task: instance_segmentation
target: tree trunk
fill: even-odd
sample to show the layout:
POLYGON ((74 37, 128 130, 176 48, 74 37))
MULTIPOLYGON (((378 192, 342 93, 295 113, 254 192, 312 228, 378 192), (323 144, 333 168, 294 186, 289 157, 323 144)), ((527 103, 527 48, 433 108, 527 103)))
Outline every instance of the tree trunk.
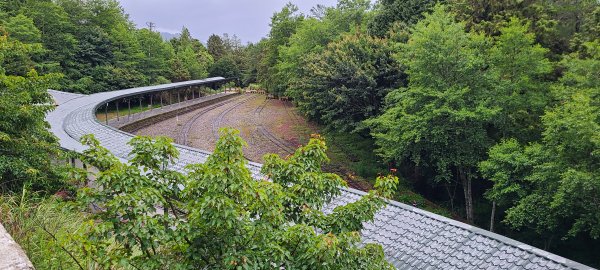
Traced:
POLYGON ((496 209, 496 203, 494 200, 493 202, 491 214, 490 223, 490 232, 494 232, 495 215, 496 209))
POLYGON ((450 200, 451 208, 451 212, 454 212, 455 208, 454 210, 454 193, 453 195, 449 188, 448 184, 447 183, 443 186, 445 186, 448 196, 450 200))
POLYGON ((468 222, 472 224, 474 220, 473 202, 472 199, 472 183, 471 179, 466 173, 463 168, 459 168, 458 171, 459 177, 463 186, 463 190, 465 198, 465 203, 466 217, 468 222))
POLYGON ((415 165, 414 170, 414 177, 415 183, 420 183, 421 179, 421 175, 420 168, 418 165, 415 165))
POLYGON ((543 250, 549 250, 550 247, 553 239, 553 236, 551 236, 547 238, 544 242, 544 246, 543 250))

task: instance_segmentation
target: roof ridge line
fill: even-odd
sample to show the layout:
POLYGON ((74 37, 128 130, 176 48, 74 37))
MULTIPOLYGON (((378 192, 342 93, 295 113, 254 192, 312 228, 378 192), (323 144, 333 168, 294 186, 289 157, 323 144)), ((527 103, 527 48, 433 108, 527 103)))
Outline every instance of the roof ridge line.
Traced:
MULTIPOLYGON (((563 257, 530 245, 505 236, 468 224, 458 221, 412 206, 397 201, 386 199, 386 204, 405 209, 403 210, 411 211, 436 220, 447 223, 449 225, 464 229, 469 231, 514 247, 546 258, 557 263, 573 269, 584 269, 589 270, 594 268, 572 260, 563 257)), ((367 194, 367 192, 362 191, 352 188, 347 188, 343 187, 339 189, 359 195, 363 196, 367 194)))

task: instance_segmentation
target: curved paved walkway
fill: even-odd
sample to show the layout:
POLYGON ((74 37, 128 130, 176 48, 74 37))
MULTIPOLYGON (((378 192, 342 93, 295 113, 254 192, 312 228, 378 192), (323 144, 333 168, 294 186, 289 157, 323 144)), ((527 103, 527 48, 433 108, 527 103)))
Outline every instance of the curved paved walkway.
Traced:
MULTIPOLYGON (((373 221, 365 223, 361 232, 364 242, 375 242, 381 244, 389 261, 399 269, 593 269, 586 266, 497 234, 394 201, 389 201, 388 205, 377 213, 373 221)), ((99 123, 95 117, 95 110, 106 102, 127 96, 144 93, 167 90, 185 86, 199 85, 224 80, 219 77, 209 79, 129 89, 95 94, 87 96, 76 96, 71 99, 62 97, 65 101, 46 117, 52 131, 60 140, 61 146, 68 150, 80 152, 85 149, 78 141, 84 134, 93 133, 101 144, 123 160, 127 159, 130 148, 126 143, 134 136, 99 123)), ((181 172, 187 164, 203 162, 210 153, 180 145, 176 145, 180 152, 180 159, 172 168, 181 172)), ((329 213, 336 207, 357 200, 366 193, 353 189, 342 189, 342 195, 333 199, 322 211, 329 213)), ((250 162, 249 167, 255 179, 262 179, 260 172, 260 164, 250 162)))

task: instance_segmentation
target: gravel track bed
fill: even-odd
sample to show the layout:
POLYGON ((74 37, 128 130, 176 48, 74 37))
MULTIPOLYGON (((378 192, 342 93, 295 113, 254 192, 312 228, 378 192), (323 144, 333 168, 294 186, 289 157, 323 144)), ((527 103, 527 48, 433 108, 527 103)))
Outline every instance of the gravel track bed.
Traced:
MULTIPOLYGON (((206 108, 200 108, 200 109, 189 112, 170 119, 164 120, 143 128, 135 132, 136 135, 153 136, 165 136, 175 139, 177 139, 181 132, 185 124, 206 108)), ((220 107, 217 107, 207 112, 201 117, 198 119, 211 118, 214 114, 218 114, 222 111, 227 109, 229 105, 246 97, 241 96, 235 97, 218 104, 229 103, 220 107)), ((197 131, 190 131, 191 137, 188 133, 188 140, 195 135, 197 131)), ((214 149, 214 145, 210 148, 204 148, 198 147, 199 149, 212 151, 214 149)))
MULTIPOLYGON (((265 154, 274 153, 284 157, 290 154, 289 149, 284 149, 275 143, 268 137, 271 132, 270 130, 260 131, 265 128, 264 124, 272 121, 278 117, 274 114, 256 113, 264 105, 263 111, 270 103, 262 94, 256 98, 249 101, 235 108, 224 115, 217 127, 232 127, 238 129, 242 138, 249 144, 244 150, 244 155, 250 160, 258 162, 264 162, 262 158, 265 154)), ((277 137, 275 134, 271 136, 277 137)))
MULTIPOLYGON (((159 136, 167 136, 175 139, 179 143, 192 147, 209 151, 213 151, 218 137, 217 130, 223 127, 231 127, 240 131, 240 136, 249 144, 244 149, 244 154, 250 161, 263 162, 262 158, 265 154, 272 153, 285 157, 292 153, 300 143, 299 137, 304 135, 295 134, 294 129, 296 125, 307 124, 304 120, 296 114, 289 102, 267 99, 264 95, 252 94, 245 94, 220 103, 203 108, 163 121, 154 124, 137 131, 136 135, 159 136)), ((306 137, 302 141, 307 141, 306 137)))

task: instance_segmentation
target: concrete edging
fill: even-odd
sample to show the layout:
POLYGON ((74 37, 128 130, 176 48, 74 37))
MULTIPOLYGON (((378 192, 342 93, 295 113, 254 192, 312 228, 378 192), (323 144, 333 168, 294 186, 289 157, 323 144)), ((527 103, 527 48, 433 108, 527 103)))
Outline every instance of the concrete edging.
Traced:
POLYGON ((239 94, 231 94, 227 95, 221 96, 211 99, 189 106, 173 110, 147 117, 146 117, 123 125, 117 128, 128 133, 133 133, 138 130, 159 122, 175 117, 177 115, 185 114, 194 110, 208 106, 224 100, 232 98, 239 94))
POLYGON ((5 229, 1 223, 0 226, 0 270, 12 270, 35 269, 33 265, 21 247, 19 246, 5 229))

